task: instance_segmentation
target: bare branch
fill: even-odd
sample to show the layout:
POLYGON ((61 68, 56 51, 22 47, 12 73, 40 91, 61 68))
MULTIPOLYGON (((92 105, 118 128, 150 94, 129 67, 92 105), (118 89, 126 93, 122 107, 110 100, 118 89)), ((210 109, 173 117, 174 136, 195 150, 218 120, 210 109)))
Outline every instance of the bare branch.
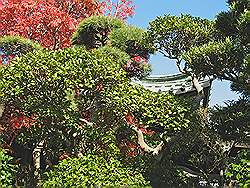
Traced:
POLYGON ((34 173, 35 179, 39 181, 41 177, 41 158, 42 150, 44 146, 45 140, 43 140, 39 142, 33 151, 32 155, 33 155, 34 171, 34 173))
POLYGON ((79 120, 82 122, 86 123, 88 125, 92 126, 93 124, 93 123, 86 120, 87 119, 80 118, 79 120))
POLYGON ((195 75, 193 73, 192 78, 192 80, 193 84, 196 89, 198 93, 199 94, 204 96, 204 92, 203 88, 199 82, 199 81, 195 75))
MULTIPOLYGON (((138 143, 142 149, 146 152, 151 153, 154 155, 158 155, 162 149, 164 145, 163 140, 157 147, 153 148, 147 145, 147 144, 144 140, 143 134, 141 130, 137 127, 133 125, 130 125, 132 130, 133 130, 137 133, 138 139, 138 143)), ((170 140, 169 138, 168 142, 170 140)))
POLYGON ((187 70, 186 72, 185 67, 183 70, 181 67, 181 60, 177 58, 176 63, 178 69, 181 73, 186 74, 187 74, 187 70))

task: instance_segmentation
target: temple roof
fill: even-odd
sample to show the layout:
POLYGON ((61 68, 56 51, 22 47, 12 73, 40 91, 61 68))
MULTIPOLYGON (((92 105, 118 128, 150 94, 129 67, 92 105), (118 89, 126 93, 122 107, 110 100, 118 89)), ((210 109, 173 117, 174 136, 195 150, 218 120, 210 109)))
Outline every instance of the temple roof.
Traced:
MULTIPOLYGON (((134 82, 139 84, 143 86, 145 88, 152 91, 157 92, 161 91, 162 92, 166 92, 175 94, 180 95, 178 94, 183 94, 195 91, 196 90, 193 86, 192 80, 191 76, 189 76, 182 74, 175 74, 173 75, 152 75, 143 79, 144 80, 135 80, 134 82)), ((210 88, 212 79, 208 77, 206 77, 201 79, 200 78, 199 82, 203 88, 210 88)))

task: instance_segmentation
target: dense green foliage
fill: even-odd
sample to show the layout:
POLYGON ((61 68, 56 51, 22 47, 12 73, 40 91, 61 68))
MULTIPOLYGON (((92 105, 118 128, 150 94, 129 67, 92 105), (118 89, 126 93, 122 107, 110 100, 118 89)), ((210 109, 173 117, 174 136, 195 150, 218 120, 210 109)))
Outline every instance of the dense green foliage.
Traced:
POLYGON ((130 83, 130 79, 124 70, 121 65, 127 61, 128 55, 120 50, 106 46, 92 51, 88 51, 83 48, 78 47, 56 51, 50 51, 44 50, 32 52, 14 60, 11 64, 0 69, 0 89, 1 103, 8 105, 1 120, 6 120, 2 126, 7 130, 19 130, 15 133, 6 138, 8 143, 13 140, 19 144, 32 151, 38 143, 44 142, 43 149, 43 166, 49 166, 52 164, 56 164, 59 158, 64 155, 73 156, 91 154, 97 154, 108 159, 115 155, 126 154, 126 150, 135 150, 126 146, 124 151, 124 145, 131 143, 137 145, 137 151, 143 152, 137 144, 137 137, 131 129, 130 125, 125 120, 126 114, 130 114, 136 118, 136 123, 147 132, 152 130, 155 136, 147 136, 146 140, 151 146, 155 146, 161 141, 166 142, 169 137, 182 130, 187 129, 194 124, 190 123, 196 119, 195 112, 193 108, 188 101, 173 96, 160 93, 156 93, 146 90, 141 87, 130 83), (10 117, 22 117, 22 121, 12 125, 8 118, 8 114, 14 114, 10 117), (123 152, 119 152, 118 148, 123 152))
MULTIPOLYGON (((238 146, 240 146, 248 141, 249 133, 249 94, 250 90, 249 79, 249 72, 250 68, 249 59, 249 0, 228 1, 229 7, 229 11, 220 13, 213 22, 190 16, 191 15, 171 16, 167 15, 158 17, 150 23, 148 30, 149 40, 153 42, 156 50, 171 59, 175 59, 178 67, 181 72, 185 74, 191 74, 198 77, 211 76, 223 80, 227 80, 231 81, 233 90, 243 94, 244 98, 234 102, 228 102, 225 107, 217 107, 211 110, 202 112, 202 118, 195 128, 190 130, 189 134, 182 134, 182 138, 175 134, 175 138, 179 138, 177 143, 173 143, 172 152, 172 159, 175 163, 196 171, 197 178, 204 180, 210 185, 215 182, 223 185, 224 181, 218 174, 222 171, 227 171, 226 164, 235 158, 235 153, 239 150, 238 146), (179 152, 175 153, 176 147, 179 152)), ((231 168, 231 174, 238 174, 237 169, 231 168)), ((238 178, 236 184, 242 182, 238 178)))
POLYGON ((12 157, 7 154, 1 147, 0 150, 0 185, 1 187, 5 187, 12 186, 15 182, 15 175, 17 171, 17 165, 14 165, 13 162, 14 162, 12 157))
POLYGON ((24 54, 33 50, 34 49, 41 49, 42 47, 37 43, 30 41, 32 40, 27 39, 17 36, 4 36, 0 38, 0 48, 4 51, 9 51, 13 53, 14 53, 15 50, 17 54, 19 51, 19 53, 24 54))
POLYGON ((230 80, 233 84, 233 89, 247 95, 249 94, 250 87, 248 74, 250 69, 249 58, 249 31, 250 25, 249 8, 250 2, 247 0, 241 0, 239 1, 229 1, 230 10, 219 14, 215 22, 215 28, 219 36, 218 40, 213 40, 206 44, 192 48, 191 50, 187 52, 183 55, 183 59, 187 62, 188 66, 197 74, 212 75, 220 79, 230 80))
POLYGON ((248 0, 228 0, 228 4, 230 8, 230 10, 228 11, 224 11, 218 14, 216 19, 215 26, 220 32, 224 37, 232 37, 233 39, 237 39, 241 41, 241 43, 249 47, 250 23, 250 10, 249 12, 250 1, 248 0))
POLYGON ((93 109, 92 113, 93 119, 98 125, 104 119, 111 121, 108 116, 104 116, 101 111, 114 115, 113 120, 117 120, 123 116, 125 112, 131 112, 142 123, 149 127, 160 126, 167 131, 174 132, 182 128, 188 127, 190 121, 188 116, 190 110, 187 102, 179 100, 173 96, 163 94, 153 93, 138 86, 131 85, 125 71, 120 67, 119 59, 115 59, 119 63, 114 63, 114 57, 107 55, 102 55, 104 50, 100 49, 92 52, 88 52, 81 48, 73 48, 54 52, 46 51, 38 51, 19 58, 9 66, 1 69, 1 102, 10 105, 15 109, 22 111, 28 117, 34 116, 36 120, 35 125, 29 129, 33 134, 38 136, 37 140, 34 144, 44 137, 54 137, 50 141, 56 141, 61 144, 63 143, 56 135, 63 139, 67 140, 66 135, 62 138, 60 133, 63 129, 77 127, 81 113, 85 113, 89 109, 93 109), (98 86, 102 86, 102 90, 98 91, 98 86))
POLYGON ((44 139, 48 140, 47 146, 56 150, 62 149, 60 147, 74 149, 67 144, 73 137, 74 130, 78 128, 80 115, 88 108, 96 108, 96 102, 101 95, 98 91, 98 85, 101 84, 107 93, 111 92, 112 88, 122 83, 127 80, 125 72, 121 69, 119 64, 114 62, 112 58, 104 57, 99 53, 92 53, 80 48, 73 48, 55 52, 47 51, 38 51, 19 58, 9 66, 5 67, 0 70, 1 78, 1 102, 11 107, 12 113, 18 113, 14 110, 18 110, 26 116, 36 120, 27 131, 31 134, 26 133, 21 137, 22 143, 26 143, 33 149, 37 143, 44 139))
POLYGON ((228 164, 227 169, 225 175, 225 177, 227 181, 234 180, 235 182, 235 180, 239 183, 240 187, 246 188, 249 187, 250 183, 250 176, 249 172, 250 168, 250 162, 249 158, 250 154, 249 150, 242 150, 244 151, 240 152, 236 158, 228 164))
POLYGON ((9 63, 10 60, 15 57, 23 55, 35 49, 37 50, 43 48, 37 43, 35 43, 30 40, 17 36, 2 36, 4 37, 0 37, 0 64, 5 63, 9 63))
POLYGON ((244 70, 245 72, 246 63, 248 63, 243 60, 245 55, 244 50, 240 45, 235 44, 228 38, 224 39, 226 40, 215 42, 210 42, 201 46, 194 47, 192 48, 182 56, 185 61, 188 62, 188 65, 197 75, 202 74, 202 76, 213 76, 221 79, 232 80, 230 81, 237 80, 239 74, 243 74, 244 70))
POLYGON ((77 45, 84 45, 87 49, 91 49, 101 47, 107 44, 108 42, 108 36, 110 32, 114 29, 117 29, 125 26, 125 24, 119 19, 111 17, 101 16, 93 16, 83 20, 79 25, 78 28, 72 37, 72 44, 77 45))
POLYGON ((149 53, 153 53, 153 50, 149 43, 146 43, 147 36, 144 30, 133 26, 126 26, 128 27, 123 27, 112 31, 110 34, 109 38, 110 40, 111 46, 118 48, 127 53, 131 56, 140 56, 146 59, 150 58, 148 57, 149 53))
POLYGON ((156 49, 165 56, 174 59, 180 59, 182 53, 188 51, 192 47, 203 44, 211 40, 215 32, 214 26, 213 28, 214 23, 210 21, 205 19, 201 19, 198 17, 193 17, 189 15, 181 15, 180 17, 174 16, 166 15, 157 17, 154 21, 150 22, 150 25, 148 30, 148 34, 154 45, 156 49))
POLYGON ((110 158, 107 160, 101 156, 93 155, 88 155, 78 158, 72 158, 61 161, 58 165, 54 166, 52 170, 45 174, 48 179, 43 182, 43 187, 81 187, 94 186, 117 187, 144 187, 150 184, 142 175, 139 171, 123 164, 118 160, 114 158, 110 158))
POLYGON ((145 32, 141 29, 136 27, 129 26, 124 23, 120 20, 115 18, 102 16, 95 16, 84 20, 80 23, 78 28, 72 37, 72 43, 76 45, 85 46, 88 50, 93 49, 99 49, 97 48, 108 46, 120 49, 121 51, 125 52, 129 55, 131 59, 127 61, 128 62, 122 66, 127 72, 130 77, 134 77, 141 78, 146 76, 150 73, 151 69, 149 63, 148 65, 149 54, 154 52, 149 43, 145 43, 146 36, 145 32))
POLYGON ((233 140, 239 142, 247 142, 248 132, 250 128, 250 121, 249 123, 250 115, 249 113, 250 109, 250 104, 248 103, 246 98, 238 101, 230 102, 229 101, 226 107, 222 107, 216 106, 211 113, 212 113, 210 121, 212 121, 210 125, 212 129, 220 135, 221 135, 223 139, 227 141, 231 141, 233 140))
MULTIPOLYGON (((28 41, 18 38, 7 38, 7 43, 2 42, 4 48, 20 52, 10 65, 0 67, 0 104, 6 105, 0 119, 0 130, 4 135, 5 143, 19 148, 12 148, 16 160, 24 150, 28 150, 30 155, 40 147, 41 158, 27 161, 23 160, 21 165, 27 164, 30 175, 35 167, 43 174, 41 184, 46 187, 71 186, 145 186, 150 184, 156 187, 168 187, 199 186, 202 180, 208 185, 215 183, 222 185, 224 181, 221 176, 216 176, 221 172, 226 172, 226 181, 235 180, 242 186, 246 184, 246 153, 236 158, 230 154, 235 145, 246 141, 248 137, 249 123, 249 107, 248 100, 244 98, 237 102, 231 102, 228 106, 210 111, 198 111, 192 100, 163 93, 154 93, 131 82, 131 77, 141 78, 149 73, 148 59, 150 54, 156 49, 168 58, 175 59, 178 67, 184 62, 183 72, 200 76, 211 76, 232 81, 234 89, 246 95, 249 93, 248 73, 249 65, 249 47, 248 38, 241 31, 248 27, 248 12, 246 8, 247 1, 230 1, 230 11, 220 14, 214 22, 187 15, 158 17, 150 25, 148 32, 128 25, 117 19, 111 17, 97 16, 88 18, 82 21, 72 38, 75 47, 56 51, 48 51, 28 41), (227 19, 227 25, 223 24, 223 19, 227 19)), ((0 151, 1 161, 11 164, 12 159, 0 151)), ((8 164, 3 171, 13 178, 8 164)), ((9 178, 5 184, 13 184, 13 179, 9 178)), ((36 183, 25 182, 24 185, 34 186, 36 183)), ((19 177, 26 176, 22 173, 19 177)))

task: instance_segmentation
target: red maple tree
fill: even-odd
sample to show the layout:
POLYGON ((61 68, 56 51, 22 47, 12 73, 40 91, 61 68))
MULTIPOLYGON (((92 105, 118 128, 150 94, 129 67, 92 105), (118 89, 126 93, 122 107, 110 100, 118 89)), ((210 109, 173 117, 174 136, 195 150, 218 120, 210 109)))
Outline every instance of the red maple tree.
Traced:
POLYGON ((102 12, 104 15, 113 16, 124 20, 128 18, 129 17, 134 15, 135 6, 133 5, 133 1, 131 0, 118 0, 114 2, 115 1, 110 0, 106 0, 101 2, 101 6, 102 12))
POLYGON ((77 26, 81 20, 89 16, 101 14, 112 15, 124 19, 134 14, 134 6, 132 6, 132 2, 126 0, 118 1, 116 5, 109 0, 106 0, 101 2, 94 0, 0 0, 0 36, 7 35, 19 35, 39 42, 43 46, 47 48, 54 49, 64 48, 70 46, 70 39, 77 26), (115 13, 109 12, 110 8, 115 11, 115 13))

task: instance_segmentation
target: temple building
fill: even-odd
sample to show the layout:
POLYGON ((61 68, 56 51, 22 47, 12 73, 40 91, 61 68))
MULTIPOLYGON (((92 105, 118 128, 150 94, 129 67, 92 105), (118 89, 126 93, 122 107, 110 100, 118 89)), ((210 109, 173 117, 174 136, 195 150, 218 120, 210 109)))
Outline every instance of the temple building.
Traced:
POLYGON ((194 96, 195 100, 200 103, 205 107, 209 106, 208 105, 210 92, 212 81, 213 79, 209 77, 206 77, 199 80, 200 85, 203 87, 204 95, 198 95, 196 89, 193 85, 192 79, 191 76, 186 75, 182 74, 176 74, 172 75, 152 75, 143 79, 144 80, 135 80, 134 82, 141 85, 146 89, 156 92, 164 92, 169 93, 180 96, 194 96))

